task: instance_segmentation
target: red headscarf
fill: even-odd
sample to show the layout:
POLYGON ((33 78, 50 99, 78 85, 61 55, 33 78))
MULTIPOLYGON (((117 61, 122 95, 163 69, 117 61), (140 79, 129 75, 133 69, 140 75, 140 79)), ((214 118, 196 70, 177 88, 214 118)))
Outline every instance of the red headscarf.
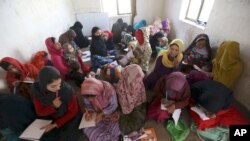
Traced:
POLYGON ((11 92, 13 92, 14 88, 12 83, 18 80, 23 81, 27 77, 31 78, 36 79, 36 78, 38 74, 38 70, 34 65, 30 64, 22 64, 17 60, 13 58, 9 57, 6 57, 2 59, 1 62, 6 62, 14 66, 21 72, 21 76, 20 79, 17 78, 15 73, 11 72, 8 71, 6 76, 6 80, 9 88, 10 88, 11 92))
POLYGON ((140 45, 144 43, 144 36, 142 30, 138 29, 135 33, 135 36, 138 41, 140 45))

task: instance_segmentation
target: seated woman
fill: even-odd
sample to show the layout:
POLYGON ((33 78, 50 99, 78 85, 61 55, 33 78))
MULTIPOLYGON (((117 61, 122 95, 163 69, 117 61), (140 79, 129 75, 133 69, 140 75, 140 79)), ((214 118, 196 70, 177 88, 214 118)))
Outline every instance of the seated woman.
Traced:
POLYGON ((153 54, 152 52, 152 56, 156 56, 160 50, 167 50, 167 46, 168 40, 160 30, 159 32, 155 33, 150 39, 150 43, 152 50, 153 54))
POLYGON ((199 115, 191 110, 190 109, 191 115, 192 117, 197 124, 197 128, 201 130, 203 130, 206 128, 216 127, 221 125, 225 127, 229 127, 229 125, 232 125, 247 124, 247 121, 237 109, 233 106, 232 107, 233 97, 233 91, 232 91, 224 85, 221 83, 216 81, 210 80, 204 80, 206 81, 201 81, 196 83, 191 86, 191 96, 194 104, 198 105, 199 109, 201 109, 206 115, 209 119, 205 120, 202 120, 199 115))
POLYGON ((195 38, 189 46, 184 52, 183 54, 184 54, 183 60, 184 62, 181 66, 185 71, 185 66, 187 71, 186 73, 189 73, 188 67, 192 68, 193 65, 195 65, 206 71, 210 71, 211 69, 211 49, 210 45, 209 38, 206 34, 200 34, 195 37, 195 38))
POLYGON ((107 48, 103 39, 102 38, 102 32, 100 28, 98 27, 93 27, 92 30, 92 40, 90 48, 91 55, 92 67, 94 68, 98 68, 105 64, 110 63, 113 61, 113 60, 107 57, 109 55, 107 49, 107 48))
POLYGON ((174 39, 169 45, 169 49, 167 50, 162 50, 156 60, 154 69, 153 70, 144 80, 144 84, 146 89, 153 89, 157 81, 158 80, 163 76, 179 70, 179 64, 183 58, 182 51, 184 44, 183 46, 183 41, 179 39, 174 39))
POLYGON ((20 141, 19 137, 22 132, 26 129, 33 120, 35 120, 36 116, 34 107, 31 101, 23 97, 18 95, 10 94, 0 93, 0 133, 3 137, 3 140, 8 141, 20 141))
POLYGON ((146 74, 147 70, 148 72, 149 62, 151 57, 152 51, 152 50, 149 43, 149 29, 148 27, 144 27, 139 29, 138 29, 135 34, 135 36, 138 41, 137 45, 133 51, 134 57, 131 62, 133 64, 138 64, 146 74))
POLYGON ((154 92, 157 94, 159 94, 148 107, 147 117, 150 119, 153 119, 159 122, 161 122, 167 119, 172 115, 176 108, 177 109, 181 109, 188 105, 191 94, 190 92, 190 88, 185 76, 180 72, 174 72, 170 74, 163 77, 158 81, 154 92), (166 110, 162 110, 161 107, 161 100, 164 104, 164 99, 167 99, 167 103, 165 103, 166 110))
POLYGON ((75 30, 70 29, 68 30, 64 33, 60 35, 59 39, 59 43, 62 45, 64 45, 66 43, 70 43, 74 49, 78 51, 79 50, 80 51, 79 47, 78 47, 74 41, 74 38, 77 36, 75 32, 73 31, 75 30))
POLYGON ((108 51, 113 50, 114 50, 114 48, 113 35, 110 31, 107 30, 103 31, 103 35, 106 46, 108 51))
POLYGON ((66 64, 63 59, 63 48, 62 50, 61 45, 59 42, 58 43, 54 37, 50 37, 46 39, 45 42, 46 45, 49 53, 51 56, 51 60, 55 68, 56 68, 60 71, 60 75, 61 74, 64 79, 65 77, 65 76, 68 72, 68 68, 66 64))
POLYGON ((224 41, 217 50, 216 56, 215 57, 212 62, 213 63, 213 67, 212 72, 208 72, 198 67, 195 68, 199 71, 196 71, 193 76, 188 75, 188 79, 193 81, 194 82, 200 81, 200 77, 203 80, 212 79, 216 81, 218 81, 222 83, 229 88, 232 89, 234 88, 236 82, 239 78, 243 70, 243 65, 241 60, 240 55, 239 43, 235 41, 224 41))
POLYGON ((73 47, 70 43, 66 43, 63 45, 64 53, 64 57, 63 55, 65 62, 66 60, 66 64, 70 67, 71 67, 70 65, 71 63, 76 61, 79 62, 79 63, 81 67, 82 72, 86 74, 89 72, 90 72, 90 67, 88 65, 84 64, 81 58, 82 55, 81 52, 79 52, 74 48, 73 47))
POLYGON ((38 68, 36 69, 40 70, 42 67, 47 66, 53 66, 53 65, 51 61, 48 57, 48 53, 45 51, 39 51, 32 57, 31 61, 31 65, 32 64, 38 68))
POLYGON ((0 61, 0 65, 7 73, 5 78, 7 82, 7 84, 9 88, 12 93, 14 92, 14 88, 18 85, 20 81, 30 80, 34 81, 37 77, 38 73, 38 70, 34 65, 30 64, 23 64, 21 63, 17 60, 13 58, 9 57, 5 57, 0 61))
POLYGON ((88 78, 82 83, 81 90, 81 94, 82 94, 85 107, 85 112, 84 117, 85 115, 86 120, 91 120, 94 112, 95 114, 96 112, 96 120, 95 118, 96 125, 93 127, 84 128, 83 131, 89 139, 91 141, 117 141, 120 134, 119 123, 118 125, 119 116, 117 112, 115 112, 118 106, 116 94, 114 87, 109 83, 105 81, 101 81, 94 78, 88 78))
POLYGON ((72 27, 69 28, 71 29, 76 33, 76 37, 73 39, 77 46, 81 48, 85 48, 89 46, 90 43, 88 39, 86 39, 88 38, 84 36, 82 32, 83 26, 81 23, 82 22, 76 21, 72 27))
POLYGON ((142 70, 139 65, 134 64, 126 66, 122 71, 122 73, 121 77, 116 86, 116 89, 120 106, 123 114, 120 115, 120 128, 122 133, 126 135, 134 131, 139 131, 143 126, 145 122, 146 114, 146 103, 145 105, 146 99, 146 95, 145 88, 143 82, 144 74, 142 70))
POLYGON ((50 119, 54 121, 47 126, 43 127, 45 129, 45 133, 42 138, 42 140, 61 140, 59 141, 66 140, 78 140, 78 138, 81 134, 80 130, 78 130, 80 119, 80 115, 76 97, 75 93, 72 87, 61 79, 60 73, 55 67, 47 66, 42 68, 39 72, 38 81, 33 84, 31 95, 33 104, 34 104, 37 116, 41 118, 50 119))

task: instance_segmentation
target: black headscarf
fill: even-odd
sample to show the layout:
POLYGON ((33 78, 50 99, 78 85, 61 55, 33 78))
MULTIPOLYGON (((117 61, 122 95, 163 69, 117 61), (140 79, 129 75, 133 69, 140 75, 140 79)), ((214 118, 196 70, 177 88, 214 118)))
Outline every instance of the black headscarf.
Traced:
POLYGON ((74 30, 77 36, 74 38, 74 41, 78 47, 83 48, 88 47, 89 43, 89 39, 88 41, 87 37, 84 36, 82 32, 83 26, 79 21, 76 21, 72 27, 69 28, 73 30, 74 30))
POLYGON ((206 48, 208 52, 208 57, 210 62, 211 60, 211 51, 212 53, 211 48, 209 38, 207 34, 201 34, 197 35, 190 45, 188 47, 184 52, 185 55, 185 51, 186 52, 190 49, 194 47, 195 47, 196 43, 202 39, 206 41, 206 48))
POLYGON ((99 30, 101 29, 98 27, 93 27, 91 32, 92 34, 92 40, 90 48, 91 53, 91 57, 93 55, 97 55, 105 57, 107 56, 107 48, 105 44, 104 40, 103 40, 101 35, 97 36, 94 34, 99 30))
POLYGON ((195 102, 203 107, 210 112, 215 114, 219 112, 221 110, 229 108, 229 107, 232 103, 233 99, 233 93, 231 90, 221 83, 216 81, 210 80, 203 80, 205 81, 200 81, 196 83, 191 86, 191 96, 195 101, 195 102))
POLYGON ((21 134, 25 129, 36 117, 35 110, 33 105, 31 101, 19 95, 9 94, 4 94, 0 93, 0 129, 9 128, 14 132, 17 134, 21 134))
MULTIPOLYGON (((35 82, 32 87, 31 93, 32 97, 34 97, 38 99, 42 103, 45 105, 52 105, 53 100, 56 98, 56 93, 51 91, 47 90, 47 85, 53 82, 53 80, 57 80, 57 79, 61 78, 60 72, 55 68, 50 66, 45 66, 40 70, 38 78, 38 82, 35 82)), ((59 91, 58 92, 58 97, 59 95, 61 102, 62 100, 62 104, 57 110, 56 116, 61 116, 65 114, 67 111, 67 107, 70 100, 74 93, 74 91, 71 86, 66 83, 63 80, 59 91)))

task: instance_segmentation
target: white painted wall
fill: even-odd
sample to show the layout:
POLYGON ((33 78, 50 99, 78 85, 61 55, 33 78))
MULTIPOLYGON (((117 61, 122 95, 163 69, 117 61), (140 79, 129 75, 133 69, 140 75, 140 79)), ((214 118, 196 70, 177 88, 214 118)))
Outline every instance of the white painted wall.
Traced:
POLYGON ((165 18, 164 11, 165 4, 165 0, 138 0, 136 1, 137 7, 137 15, 134 22, 138 22, 144 19, 146 20, 147 24, 152 24, 156 17, 165 18))
MULTIPOLYGON (((13 57, 18 59, 23 62, 29 61, 33 53, 39 50, 47 50, 44 42, 47 37, 52 36, 59 37, 61 33, 65 32, 75 21, 72 4, 70 0, 0 0, 0 20, 1 18, 0 27, 1 32, 0 37, 1 48, 0 55, 0 59, 7 56, 13 57)), ((2 68, 0 71, 0 81, 3 81, 4 76, 2 68)), ((5 86, 0 85, 0 89, 5 86)))
POLYGON ((192 41, 197 34, 201 33, 205 33, 209 35, 212 46, 219 46, 222 41, 229 40, 234 40, 240 43, 241 58, 244 64, 244 71, 241 77, 236 86, 235 91, 235 95, 236 99, 249 109, 250 109, 250 102, 249 98, 250 94, 249 92, 250 84, 250 52, 250 27, 249 25, 250 21, 250 17, 248 16, 250 12, 250 0, 241 0, 237 1, 231 0, 215 0, 213 8, 208 21, 207 27, 203 30, 196 27, 183 22, 179 20, 179 14, 182 2, 182 0, 177 0, 173 2, 172 0, 166 0, 165 7, 165 16, 169 18, 171 22, 171 27, 172 27, 170 35, 170 39, 179 38, 184 40, 186 47, 192 41))

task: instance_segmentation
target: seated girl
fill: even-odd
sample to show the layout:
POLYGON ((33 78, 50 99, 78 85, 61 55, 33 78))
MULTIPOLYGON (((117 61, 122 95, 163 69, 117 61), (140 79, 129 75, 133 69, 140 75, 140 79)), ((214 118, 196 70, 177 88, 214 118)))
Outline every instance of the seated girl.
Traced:
POLYGON ((148 27, 144 27, 139 29, 138 29, 135 34, 136 38, 138 41, 138 43, 133 51, 134 57, 131 62, 133 64, 137 64, 141 67, 144 72, 147 72, 148 70, 150 58, 151 58, 152 50, 149 43, 149 29, 148 27))
POLYGON ((190 96, 191 96, 190 89, 188 82, 186 81, 186 77, 180 72, 174 72, 172 73, 163 77, 158 81, 154 91, 158 95, 149 106, 148 108, 147 117, 150 119, 157 120, 155 121, 161 122, 171 117, 171 115, 175 110, 176 109, 181 109, 188 105, 190 96), (164 105, 167 109, 162 111, 161 107, 161 103, 165 103, 164 105), (167 103, 163 102, 167 99, 167 103))
POLYGON ((75 49, 74 49, 70 43, 66 43, 63 45, 64 53, 64 57, 63 55, 65 62, 66 60, 66 64, 70 67, 71 67, 70 65, 71 63, 76 61, 79 62, 80 65, 83 73, 87 74, 90 70, 90 67, 83 63, 81 56, 82 56, 81 52, 79 52, 75 49))
POLYGON ((49 53, 51 56, 51 60, 55 68, 57 68, 64 79, 65 76, 68 72, 68 68, 66 63, 64 62, 63 57, 63 48, 62 50, 61 45, 59 42, 58 43, 54 37, 50 37, 46 39, 45 42, 46 45, 49 53))
POLYGON ((59 42, 62 46, 63 45, 66 43, 70 43, 74 49, 78 51, 79 50, 80 52, 79 48, 74 41, 74 39, 75 39, 77 35, 74 30, 70 29, 64 33, 62 35, 61 34, 59 38, 59 42))
POLYGON ((110 55, 108 53, 107 48, 104 41, 102 37, 102 32, 100 28, 98 27, 93 27, 92 30, 92 40, 90 48, 91 55, 92 67, 96 69, 108 63, 111 63, 113 60, 107 57, 110 55))
POLYGON ((191 110, 190 110, 192 118, 193 118, 197 125, 197 129, 203 130, 207 128, 216 127, 221 125, 225 127, 229 127, 231 125, 247 124, 247 121, 237 109, 233 105, 232 107, 233 97, 233 91, 232 91, 224 85, 221 83, 216 81, 210 80, 204 80, 206 81, 201 81, 196 83, 191 86, 191 96, 193 101, 194 102, 192 103, 197 105, 201 111, 203 111, 208 118, 207 120, 202 120, 199 115, 191 110))
POLYGON ((133 64, 127 66, 122 70, 122 74, 121 77, 116 86, 116 90, 117 92, 118 98, 122 113, 120 116, 120 120, 119 120, 121 132, 126 135, 130 134, 134 131, 139 131, 143 126, 145 122, 146 114, 146 95, 145 88, 143 84, 144 73, 143 72, 139 65, 133 64))
POLYGON ((18 95, 1 93, 0 94, 0 133, 2 136, 1 140, 10 141, 20 141, 19 137, 24 130, 30 125, 30 123, 34 121, 36 117, 35 110, 33 105, 31 101, 23 97, 18 95))
POLYGON ((190 76, 189 74, 188 79, 193 81, 194 82, 202 80, 200 79, 201 77, 203 81, 204 80, 211 79, 218 81, 222 83, 229 88, 232 89, 234 88, 236 82, 239 78, 243 70, 243 65, 240 56, 240 52, 239 43, 235 41, 224 41, 217 50, 216 56, 215 57, 212 62, 213 63, 213 67, 212 72, 208 72, 198 67, 195 68, 199 71, 194 71, 194 75, 190 76))
POLYGON ((167 75, 175 71, 178 71, 179 64, 183 58, 182 51, 184 44, 183 46, 183 41, 179 39, 174 39, 169 45, 169 49, 167 50, 162 50, 156 60, 154 69, 153 70, 144 80, 144 84, 146 89, 153 89, 156 83, 162 76, 167 75))
POLYGON ((80 115, 76 97, 75 93, 72 87, 68 84, 62 80, 60 73, 55 67, 47 66, 42 68, 39 72, 38 81, 33 84, 31 95, 33 104, 34 104, 37 116, 41 118, 54 120, 53 122, 42 128, 45 129, 45 134, 43 135, 41 140, 49 140, 47 141, 57 140, 61 141, 70 139, 71 140, 78 140, 78 138, 81 134, 80 130, 78 130, 80 119, 80 115))
POLYGON ((153 52, 152 55, 155 56, 162 50, 167 50, 167 45, 168 47, 167 43, 168 45, 168 40, 160 30, 159 32, 155 33, 150 39, 150 46, 151 44, 152 52, 153 52))
POLYGON ((96 125, 93 127, 84 128, 83 130, 84 134, 88 137, 90 141, 117 141, 120 134, 119 123, 118 124, 119 117, 118 113, 114 111, 117 109, 118 104, 115 90, 113 86, 109 83, 105 81, 98 80, 94 78, 88 78, 82 83, 81 90, 81 94, 82 94, 85 107, 85 111, 84 116, 87 121, 92 119, 93 118, 93 114, 96 113, 96 120, 95 118, 96 125))
POLYGON ((47 66, 53 66, 53 65, 51 61, 48 57, 48 53, 45 51, 39 51, 32 57, 31 61, 31 65, 32 64, 37 67, 37 68, 39 71, 42 67, 47 66))
POLYGON ((5 78, 7 82, 7 84, 9 88, 12 93, 14 92, 14 88, 19 85, 19 82, 22 81, 28 81, 32 80, 33 81, 37 78, 38 74, 38 70, 34 65, 30 64, 23 64, 21 63, 17 60, 13 58, 9 57, 5 57, 0 61, 0 65, 7 73, 5 78))
POLYGON ((76 33, 76 37, 73 39, 77 46, 81 48, 85 48, 89 46, 89 39, 88 41, 87 37, 84 36, 82 31, 83 27, 82 23, 78 21, 76 21, 72 27, 69 28, 71 29, 76 33))
MULTIPOLYGON (((200 34, 195 37, 195 38, 186 50, 184 51, 183 64, 181 64, 181 66, 183 69, 184 71, 185 67, 191 67, 191 69, 193 65, 195 65, 202 69, 203 69, 206 71, 210 71, 211 69, 211 49, 209 41, 209 37, 205 34, 200 34)), ((187 70, 188 68, 186 68, 188 74, 190 70, 187 70)))

